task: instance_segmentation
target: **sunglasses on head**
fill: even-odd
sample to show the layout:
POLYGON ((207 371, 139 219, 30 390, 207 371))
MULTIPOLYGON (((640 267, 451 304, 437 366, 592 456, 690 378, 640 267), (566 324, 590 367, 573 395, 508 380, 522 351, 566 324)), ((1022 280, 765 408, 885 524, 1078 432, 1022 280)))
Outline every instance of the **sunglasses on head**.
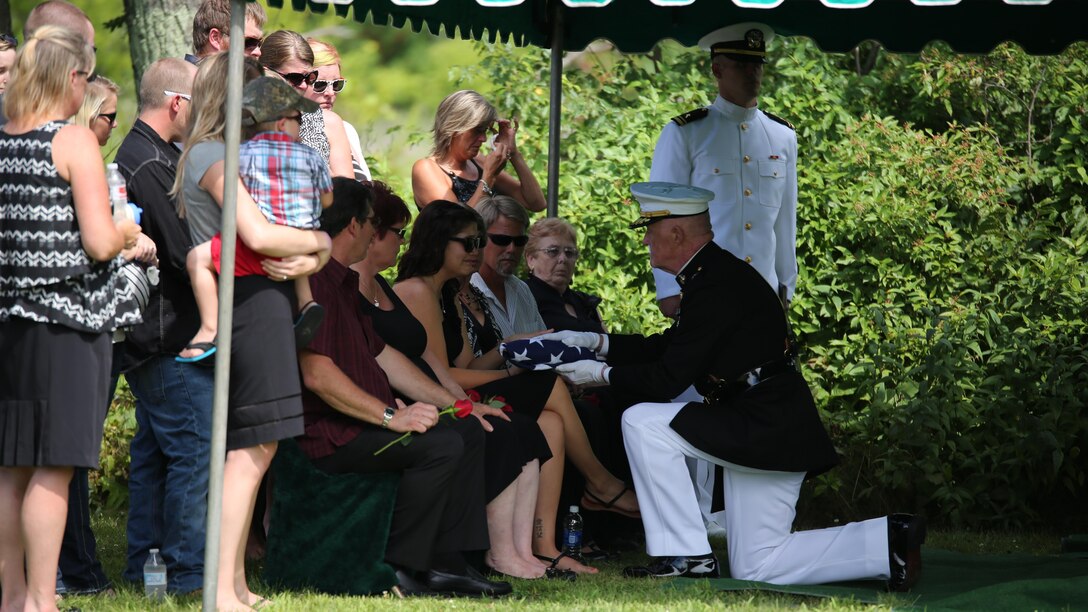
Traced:
POLYGON ((512 243, 517 247, 524 247, 528 240, 528 236, 524 235, 514 236, 502 234, 496 234, 488 233, 487 236, 491 242, 500 247, 506 247, 512 243))
POLYGON ((483 235, 474 235, 476 236, 464 237, 453 236, 448 239, 451 241, 458 242, 463 246, 466 253, 471 253, 483 247, 487 242, 487 237, 483 235))
POLYGON ((115 122, 117 115, 117 111, 110 113, 99 113, 97 116, 101 118, 105 118, 111 124, 115 122))
POLYGON ((292 86, 298 88, 304 83, 311 85, 317 80, 318 74, 317 70, 313 70, 307 73, 283 73, 271 68, 267 68, 272 72, 281 76, 292 86))
POLYGON ((341 79, 329 80, 315 80, 311 85, 312 90, 317 93, 322 93, 331 85, 333 92, 338 93, 344 89, 346 83, 346 79, 340 78, 341 79))
POLYGON ((8 44, 13 48, 16 48, 18 45, 18 41, 13 35, 4 33, 6 34, 0 34, 0 40, 8 44))
POLYGON ((244 40, 244 46, 245 50, 251 52, 259 48, 262 42, 261 38, 257 37, 246 37, 244 40))

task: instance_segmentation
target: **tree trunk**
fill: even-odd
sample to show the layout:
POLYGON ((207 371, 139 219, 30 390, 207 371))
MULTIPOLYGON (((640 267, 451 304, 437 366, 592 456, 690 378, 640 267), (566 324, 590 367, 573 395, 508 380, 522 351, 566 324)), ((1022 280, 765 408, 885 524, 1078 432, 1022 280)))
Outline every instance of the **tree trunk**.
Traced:
POLYGON ((124 0, 125 20, 129 35, 130 49, 136 87, 138 88, 143 73, 153 62, 166 57, 180 58, 191 51, 193 18, 200 0, 124 0))
MULTIPOLYGON (((12 21, 9 0, 0 0, 0 33, 10 33, 15 34, 12 31, 12 21)), ((17 37, 21 39, 21 35, 17 37)))

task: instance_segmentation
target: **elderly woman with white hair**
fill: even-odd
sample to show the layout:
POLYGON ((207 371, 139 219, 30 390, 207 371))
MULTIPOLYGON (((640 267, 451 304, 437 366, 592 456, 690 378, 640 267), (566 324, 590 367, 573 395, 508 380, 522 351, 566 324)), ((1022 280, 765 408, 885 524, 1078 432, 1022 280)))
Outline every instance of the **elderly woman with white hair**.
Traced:
POLYGON ((510 195, 532 212, 546 209, 546 202, 539 184, 516 145, 517 120, 500 119, 496 109, 480 94, 471 90, 461 90, 449 95, 439 104, 434 121, 434 144, 431 156, 418 160, 412 167, 412 182, 414 198, 420 209, 437 200, 453 201, 473 207, 482 199, 497 194, 510 195), (481 154, 481 148, 492 132, 495 136, 488 155, 481 154), (512 165, 516 178, 504 170, 508 164, 512 165))
POLYGON ((525 252, 528 275, 526 280, 546 326, 557 331, 568 330, 607 333, 597 309, 601 298, 570 288, 580 252, 577 246, 577 236, 575 228, 567 220, 552 217, 538 220, 530 227, 525 252))

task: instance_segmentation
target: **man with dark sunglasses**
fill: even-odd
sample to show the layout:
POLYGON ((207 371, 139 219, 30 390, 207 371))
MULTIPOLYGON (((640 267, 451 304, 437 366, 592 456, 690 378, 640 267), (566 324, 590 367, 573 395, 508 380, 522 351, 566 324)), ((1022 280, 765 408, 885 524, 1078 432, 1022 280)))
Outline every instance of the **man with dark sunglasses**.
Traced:
POLYGON ((527 210, 516 200, 507 196, 493 196, 481 200, 475 207, 485 221, 487 242, 483 249, 483 256, 480 271, 472 275, 471 282, 485 297, 504 338, 517 334, 542 331, 546 328, 530 289, 527 284, 516 276, 528 238, 526 232, 529 222, 527 210))
MULTIPOLYGON (((206 57, 228 49, 230 45, 229 33, 231 9, 230 0, 203 0, 194 17, 192 33, 193 47, 195 55, 186 54, 185 59, 194 64, 206 57)), ((247 2, 244 34, 245 56, 259 58, 261 54, 262 29, 266 19, 266 14, 258 2, 247 2)))

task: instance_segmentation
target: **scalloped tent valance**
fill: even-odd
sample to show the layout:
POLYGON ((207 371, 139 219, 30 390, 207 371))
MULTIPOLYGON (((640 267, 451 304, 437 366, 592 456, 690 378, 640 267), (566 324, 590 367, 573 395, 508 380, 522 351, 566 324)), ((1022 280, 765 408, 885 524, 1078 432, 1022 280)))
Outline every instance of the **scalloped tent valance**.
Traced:
POLYGON ((473 39, 510 40, 517 44, 551 47, 556 18, 562 26, 562 50, 580 50, 596 39, 607 39, 626 52, 646 52, 662 39, 672 39, 691 47, 702 35, 720 26, 743 21, 762 21, 782 35, 809 36, 826 52, 845 52, 866 40, 875 40, 893 52, 919 52, 929 41, 942 40, 961 53, 986 53, 1004 41, 1013 41, 1030 54, 1058 54, 1074 41, 1088 40, 1088 30, 1083 24, 1084 0, 561 0, 330 0, 267 0, 271 6, 323 12, 331 9, 345 17, 351 12, 356 20, 403 27, 407 24, 414 30, 473 39))

